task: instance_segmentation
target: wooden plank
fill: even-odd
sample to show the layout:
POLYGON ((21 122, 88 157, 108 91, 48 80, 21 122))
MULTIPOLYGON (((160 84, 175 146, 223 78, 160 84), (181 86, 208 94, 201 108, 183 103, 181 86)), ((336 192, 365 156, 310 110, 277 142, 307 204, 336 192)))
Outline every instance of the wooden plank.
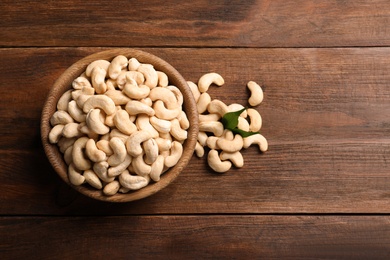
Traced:
POLYGON ((56 214, 93 215, 128 214, 186 214, 209 213, 362 213, 390 213, 389 187, 390 183, 390 169, 388 163, 390 159, 390 143, 339 143, 327 144, 276 144, 265 154, 261 154, 254 147, 243 152, 245 164, 240 170, 235 168, 224 174, 213 174, 208 167, 205 159, 192 158, 188 167, 173 183, 162 191, 148 198, 139 201, 119 205, 99 202, 78 194, 60 181, 45 158, 42 151, 26 152, 0 152, 0 189, 2 193, 0 203, 0 214, 56 214))
POLYGON ((63 259, 92 258, 172 259, 254 259, 265 258, 269 259, 282 258, 322 258, 385 259, 389 254, 390 233, 388 216, 138 216, 116 217, 95 217, 91 216, 70 218, 56 217, 0 217, 0 248, 3 259, 22 259, 26 258, 49 259, 56 257, 63 259))
POLYGON ((212 46, 239 47, 317 47, 346 46, 390 46, 390 35, 387 28, 390 18, 389 9, 390 5, 387 0, 329 1, 311 1, 307 0, 291 1, 278 0, 274 1, 212 1, 193 1, 186 3, 179 1, 149 1, 145 2, 118 1, 114 4, 105 5, 98 1, 80 1, 72 0, 47 2, 17 1, 3 0, 0 5, 0 46, 160 46, 195 46, 208 47, 212 46))
MULTIPOLYGON (((204 49, 158 48, 145 49, 162 57, 175 66, 187 80, 197 81, 204 73, 216 71, 225 77, 226 84, 221 88, 212 87, 209 91, 212 98, 217 98, 229 104, 235 102, 246 105, 249 94, 245 86, 250 79, 262 84, 265 94, 264 102, 257 108, 263 118, 263 132, 271 143, 316 142, 328 142, 338 140, 382 140, 387 140, 390 124, 390 89, 387 84, 390 80, 390 48, 376 48, 358 49, 352 48, 330 49, 239 49, 209 48, 204 49)), ((30 48, 0 50, 1 59, 0 64, 0 94, 2 101, 0 108, 0 133, 0 149, 6 150, 21 149, 39 149, 39 124, 41 110, 48 92, 57 77, 71 64, 87 54, 101 50, 100 48, 30 48)))

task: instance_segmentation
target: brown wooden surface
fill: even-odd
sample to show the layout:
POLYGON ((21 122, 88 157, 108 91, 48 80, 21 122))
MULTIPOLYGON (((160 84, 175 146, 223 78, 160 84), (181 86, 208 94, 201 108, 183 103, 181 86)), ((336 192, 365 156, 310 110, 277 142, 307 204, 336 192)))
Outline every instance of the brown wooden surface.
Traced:
POLYGON ((33 257, 37 259, 70 258, 185 258, 343 258, 384 259, 390 256, 389 226, 390 202, 390 33, 390 3, 386 1, 235 1, 147 2, 119 1, 115 4, 99 1, 55 1, 34 3, 27 1, 2 1, 0 11, 0 255, 4 259, 33 257), (216 71, 225 78, 226 86, 209 88, 210 95, 225 102, 246 104, 249 94, 245 87, 246 81, 253 80, 263 85, 265 99, 258 109, 263 118, 262 134, 269 140, 269 151, 263 154, 255 146, 244 151, 245 167, 222 174, 211 173, 204 158, 193 157, 188 168, 167 188, 149 198, 126 204, 113 204, 96 201, 76 193, 60 180, 45 157, 40 140, 39 124, 43 104, 51 86, 66 68, 84 56, 111 47, 136 47, 159 56, 169 62, 188 80, 196 81, 205 72, 216 71))

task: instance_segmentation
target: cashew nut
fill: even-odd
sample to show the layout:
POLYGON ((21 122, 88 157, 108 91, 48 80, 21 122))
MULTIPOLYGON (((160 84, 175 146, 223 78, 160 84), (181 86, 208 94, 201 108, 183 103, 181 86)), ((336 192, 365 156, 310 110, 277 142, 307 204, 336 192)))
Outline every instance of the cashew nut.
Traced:
POLYGON ((108 196, 112 196, 116 194, 120 188, 120 184, 119 181, 113 181, 105 185, 105 187, 103 189, 103 193, 108 196))
POLYGON ((262 123, 262 118, 258 111, 257 110, 252 108, 248 108, 247 111, 249 118, 250 122, 249 127, 249 131, 257 132, 261 129, 262 123))
POLYGON ((92 109, 97 108, 101 109, 108 115, 115 113, 116 109, 116 107, 114 101, 109 97, 105 95, 95 95, 93 96, 92 96, 86 100, 83 106, 83 110, 86 114, 87 113, 92 109))
POLYGON ((58 145, 60 152, 63 153, 70 147, 73 146, 73 145, 77 139, 78 138, 69 138, 61 137, 58 141, 57 145, 58 145))
POLYGON ((98 60, 91 62, 87 67, 85 73, 85 74, 87 77, 91 77, 93 69, 96 67, 99 67, 107 71, 110 64, 110 62, 106 60, 98 60))
POLYGON ((149 177, 139 176, 132 176, 128 170, 126 170, 120 174, 119 177, 119 181, 121 185, 125 188, 132 190, 137 190, 142 188, 148 185, 149 181, 150 181, 149 177))
POLYGON ((164 161, 165 159, 163 155, 159 155, 154 162, 151 167, 151 171, 149 175, 152 180, 156 181, 156 182, 160 180, 160 177, 163 172, 164 168, 164 161))
POLYGON ((160 88, 155 88, 151 90, 149 94, 149 98, 153 101, 155 101, 160 100, 164 102, 166 108, 167 107, 169 109, 175 109, 180 106, 177 99, 172 91, 167 88, 163 88, 159 87, 160 88))
POLYGON ((171 129, 171 122, 167 120, 160 119, 154 116, 151 116, 149 120, 151 124, 158 132, 163 133, 169 133, 171 129))
POLYGON ((102 135, 103 135, 109 132, 110 130, 110 128, 106 125, 104 123, 104 117, 101 113, 100 109, 91 109, 88 113, 86 119, 86 123, 90 130, 97 134, 102 135))
POLYGON ((167 151, 171 148, 172 144, 172 141, 171 140, 159 137, 154 139, 156 141, 158 148, 160 152, 163 151, 167 151))
POLYGON ((251 106, 256 106, 260 104, 262 102, 263 98, 263 93, 262 89, 257 83, 253 81, 249 81, 247 84, 248 89, 251 91, 251 95, 248 101, 251 106))
POLYGON ((85 179, 85 181, 93 187, 97 189, 102 189, 103 186, 101 181, 94 171, 90 169, 91 170, 88 170, 84 171, 83 175, 85 179))
POLYGON ((223 125, 221 122, 217 121, 211 121, 207 122, 207 121, 205 122, 200 122, 199 125, 199 131, 205 132, 209 132, 213 133, 216 137, 222 136, 224 129, 223 125))
POLYGON ((126 154, 124 161, 118 165, 113 167, 109 167, 108 170, 107 175, 110 177, 114 177, 119 175, 128 168, 130 164, 131 164, 133 159, 130 155, 126 154))
POLYGON ((130 120, 130 117, 128 113, 124 110, 120 110, 115 113, 114 122, 115 125, 118 130, 127 135, 130 135, 137 130, 137 128, 135 124, 130 120))
POLYGON ((74 80, 73 79, 72 86, 73 88, 79 90, 84 89, 82 88, 87 87, 91 88, 92 86, 88 79, 84 77, 80 77, 82 76, 79 77, 74 80))
POLYGON ((110 138, 110 139, 116 137, 120 139, 123 143, 126 143, 126 141, 129 137, 130 135, 125 134, 120 131, 121 130, 116 129, 112 129, 109 134, 110 138))
POLYGON ((72 90, 68 90, 63 94, 62 95, 59 100, 57 104, 57 110, 62 110, 67 111, 68 107, 68 103, 72 100, 72 90))
POLYGON ((260 151, 264 152, 268 150, 268 143, 264 136, 260 134, 256 134, 244 138, 243 148, 247 148, 253 144, 257 144, 259 147, 260 151))
POLYGON ((89 139, 86 144, 85 151, 86 154, 89 159, 94 162, 100 162, 106 160, 106 156, 107 157, 105 152, 98 149, 96 145, 95 140, 91 139, 89 139))
POLYGON ((190 123, 188 119, 187 115, 183 109, 183 112, 182 110, 178 116, 178 118, 180 125, 180 127, 185 130, 186 130, 190 127, 190 123))
POLYGON ((68 103, 68 112, 69 114, 75 121, 80 122, 85 122, 86 118, 86 115, 82 110, 77 104, 75 100, 73 100, 68 103))
POLYGON ((57 125, 56 125, 50 130, 48 138, 50 143, 55 144, 53 143, 58 143, 58 142, 62 136, 62 132, 64 127, 64 125, 59 124, 57 125))
POLYGON ((107 140, 102 140, 102 139, 97 142, 96 143, 97 150, 98 149, 102 151, 108 156, 112 155, 113 153, 113 151, 109 144, 109 141, 107 140))
POLYGON ((69 147, 65 150, 64 155, 64 160, 67 165, 71 164, 73 159, 72 156, 73 145, 69 147))
POLYGON ((222 150, 226 152, 235 152, 241 150, 244 144, 242 136, 238 134, 236 134, 233 140, 228 140, 224 138, 219 138, 217 141, 217 146, 222 150))
POLYGON ((128 66, 128 58, 122 55, 118 55, 112 60, 110 65, 109 66, 107 71, 110 78, 112 79, 116 79, 119 75, 122 70, 128 66))
POLYGON ((172 120, 171 121, 171 128, 170 132, 173 137, 178 141, 182 141, 186 139, 187 139, 187 131, 181 128, 180 123, 178 119, 174 119, 172 120))
POLYGON ((150 133, 153 139, 159 137, 159 133, 151 124, 149 120, 149 116, 142 114, 141 114, 137 117, 136 121, 136 125, 138 129, 142 131, 146 131, 150 133))
POLYGON ((206 141, 207 143, 208 136, 205 132, 201 131, 199 131, 198 136, 197 138, 199 143, 201 144, 199 145, 206 146, 206 141))
POLYGON ((207 107, 208 107, 211 101, 211 98, 209 94, 205 92, 201 94, 198 100, 197 105, 198 113, 201 114, 207 111, 207 107))
POLYGON ((153 164, 157 158, 159 154, 159 151, 157 143, 154 138, 151 138, 143 143, 143 147, 145 155, 145 162, 148 164, 153 164))
POLYGON ((108 183, 114 181, 115 177, 112 177, 108 176, 108 170, 109 166, 106 160, 101 162, 95 163, 93 166, 93 170, 100 179, 104 182, 108 183))
POLYGON ((133 133, 132 133, 126 142, 126 147, 127 151, 131 156, 136 157, 142 154, 143 150, 141 146, 142 143, 147 140, 151 138, 152 138, 152 136, 149 132, 145 131, 137 131, 133 133))
POLYGON ((207 109, 210 114, 216 113, 222 117, 228 112, 229 112, 229 109, 226 104, 221 101, 217 99, 213 99, 209 104, 209 105, 207 109))
POLYGON ((211 149, 220 149, 218 145, 217 146, 217 141, 221 138, 219 137, 213 136, 209 136, 207 139, 206 145, 211 149))
POLYGON ((170 85, 165 88, 168 89, 175 95, 178 105, 181 106, 183 105, 184 99, 183 95, 179 88, 175 87, 177 86, 170 85))
POLYGON ((214 121, 219 121, 221 117, 219 114, 214 113, 210 113, 210 114, 201 115, 200 113, 199 118, 199 122, 214 121))
MULTIPOLYGON (((233 103, 229 105, 228 106, 229 112, 233 112, 241 110, 245 108, 243 105, 237 103, 233 103)), ((247 116, 247 112, 245 109, 240 115, 240 117, 246 118, 247 116)))
POLYGON ((175 118, 177 118, 181 111, 181 109, 182 108, 178 107, 174 109, 167 109, 165 106, 163 101, 161 100, 156 100, 153 107, 155 112, 156 117, 166 120, 171 120, 175 118))
POLYGON ((96 93, 101 94, 105 93, 107 89, 107 86, 105 82, 107 71, 97 66, 92 70, 91 79, 93 88, 95 89, 96 93))
POLYGON ((126 95, 132 99, 140 100, 141 99, 148 97, 148 96, 150 92, 150 88, 147 86, 142 84, 138 85, 135 81, 136 80, 131 79, 130 82, 125 84, 123 90, 123 91, 126 95))
POLYGON ((218 151, 216 150, 210 150, 208 154, 208 163, 211 168, 216 172, 217 172, 221 173, 226 172, 231 168, 232 164, 230 161, 221 161, 220 156, 219 158, 218 151))
POLYGON ((120 89, 123 89, 126 83, 131 83, 133 79, 137 84, 138 85, 143 83, 145 79, 142 73, 135 71, 121 71, 119 75, 116 80, 117 87, 120 89))
POLYGON ((199 98, 201 94, 198 87, 195 83, 191 81, 187 81, 187 83, 193 95, 196 102, 198 102, 199 98))
POLYGON ((84 183, 85 181, 85 177, 78 171, 73 163, 71 163, 68 167, 68 177, 71 184, 78 186, 84 183))
POLYGON ((128 70, 131 71, 136 71, 140 65, 141 63, 135 58, 130 58, 128 62, 128 70))
POLYGON ((123 105, 128 104, 126 103, 130 101, 130 98, 123 93, 122 91, 114 89, 113 89, 105 91, 105 95, 106 95, 111 98, 114 102, 116 106, 121 105, 123 105))
POLYGON ((155 113, 155 112, 152 107, 149 106, 142 103, 142 102, 134 100, 130 100, 126 105, 125 110, 129 113, 127 114, 132 115, 145 114, 149 116, 153 116, 155 113))
POLYGON ((110 146, 113 151, 113 154, 109 157, 107 161, 110 166, 117 166, 123 162, 124 161, 127 154, 126 148, 125 145, 120 138, 116 137, 113 137, 109 142, 110 146))
POLYGON ((238 119, 238 123, 237 128, 245 131, 251 131, 249 130, 250 126, 249 122, 244 118, 243 117, 239 117, 238 119))
POLYGON ((137 69, 137 71, 142 73, 144 75, 145 79, 145 80, 144 84, 148 86, 151 89, 155 88, 157 86, 158 82, 158 76, 156 71, 152 65, 150 64, 140 64, 137 69))
POLYGON ((133 159, 132 162, 133 169, 136 174, 142 176, 147 176, 151 171, 151 166, 146 163, 145 163, 143 154, 141 154, 133 159))
POLYGON ((157 72, 158 82, 158 86, 165 87, 167 87, 169 83, 169 80, 167 74, 161 71, 155 71, 157 72))
POLYGON ((196 154, 199 158, 204 156, 204 147, 198 142, 197 141, 195 148, 195 152, 196 154))
POLYGON ((77 123, 69 123, 65 125, 62 132, 62 135, 67 138, 77 137, 81 135, 82 134, 79 130, 79 124, 77 123))
POLYGON ((89 139, 88 137, 79 137, 81 138, 77 139, 73 145, 72 156, 73 160, 72 160, 75 167, 79 170, 87 170, 91 168, 91 161, 87 158, 86 157, 83 151, 85 149, 86 145, 86 144, 89 139))
POLYGON ((177 141, 173 141, 172 144, 172 146, 170 150, 170 154, 165 158, 165 162, 164 163, 166 167, 172 167, 177 164, 183 152, 183 147, 181 143, 177 141))
POLYGON ((222 76, 217 73, 207 73, 200 77, 199 81, 198 82, 198 87, 200 92, 203 93, 207 91, 211 84, 214 84, 218 86, 222 86, 224 84, 224 80, 222 76))
POLYGON ((53 126, 60 124, 62 125, 66 125, 66 124, 74 122, 73 118, 70 116, 68 112, 61 110, 57 110, 52 116, 50 120, 50 124, 53 126))
POLYGON ((235 167, 239 168, 243 167, 244 163, 244 159, 241 153, 238 151, 232 153, 230 152, 222 151, 220 155, 220 159, 223 160, 228 160, 232 162, 235 167))

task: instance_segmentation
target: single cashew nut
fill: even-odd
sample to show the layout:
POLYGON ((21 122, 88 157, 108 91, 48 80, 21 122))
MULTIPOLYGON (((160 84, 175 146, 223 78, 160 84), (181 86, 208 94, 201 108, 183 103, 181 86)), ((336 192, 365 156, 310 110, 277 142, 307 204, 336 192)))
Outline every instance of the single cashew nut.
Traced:
POLYGON ((61 137, 58 142, 57 144, 59 147, 60 152, 63 153, 71 146, 73 146, 73 145, 77 139, 78 138, 67 138, 61 137))
POLYGON ((151 124, 158 132, 163 133, 169 133, 171 129, 171 121, 160 119, 154 116, 151 116, 149 120, 151 124))
POLYGON ((201 94, 198 100, 197 105, 198 113, 201 114, 208 110, 207 109, 211 101, 211 98, 209 94, 205 92, 201 94))
POLYGON ((104 123, 104 117, 101 113, 100 109, 91 109, 88 113, 86 117, 86 123, 89 129, 95 133, 101 135, 107 134, 110 130, 110 128, 106 125, 104 123))
POLYGON ((130 135, 125 134, 120 131, 117 129, 112 129, 110 133, 109 132, 110 139, 116 137, 120 139, 123 143, 126 143, 126 141, 129 137, 130 135))
POLYGON ((178 141, 184 141, 186 138, 187 140, 187 131, 181 128, 180 123, 178 119, 174 119, 172 120, 171 121, 171 130, 170 132, 173 137, 178 141))
POLYGON ((131 135, 133 132, 137 131, 137 129, 136 125, 132 122, 128 113, 124 110, 120 110, 115 113, 114 121, 113 119, 115 125, 118 130, 127 135, 131 135))
POLYGON ((263 93, 262 89, 257 83, 253 81, 249 81, 247 84, 248 89, 251 91, 251 95, 248 101, 251 106, 256 106, 260 104, 262 102, 263 98, 263 93))
POLYGON ((257 144, 259 147, 260 151, 264 152, 268 150, 268 143, 264 136, 260 134, 256 134, 244 138, 244 142, 243 147, 246 148, 247 148, 253 144, 257 144))
POLYGON ((201 94, 198 87, 195 83, 191 81, 187 81, 187 83, 194 97, 196 103, 197 101, 198 103, 199 98, 201 94))
POLYGON ((153 126, 150 122, 149 119, 150 117, 146 115, 142 114, 139 114, 136 120, 136 125, 139 131, 146 131, 150 133, 153 139, 159 137, 159 133, 153 126))
POLYGON ((182 110, 181 107, 178 107, 174 109, 167 109, 165 106, 163 101, 161 100, 156 100, 153 106, 155 113, 156 117, 166 120, 171 120, 178 117, 182 110))
POLYGON ((78 171, 73 163, 71 163, 68 167, 68 177, 71 184, 78 186, 84 183, 85 181, 85 177, 78 171))
POLYGON ((218 145, 217 146, 217 141, 221 138, 219 137, 213 136, 209 136, 207 139, 206 145, 211 149, 215 149, 216 150, 220 149, 218 145))
POLYGON ((83 77, 79 76, 81 77, 77 77, 74 81, 73 79, 72 86, 75 90, 76 89, 80 90, 84 88, 85 87, 92 88, 92 86, 90 82, 87 78, 83 77))
POLYGON ((98 108, 101 109, 108 115, 115 113, 116 109, 115 103, 112 99, 105 95, 96 95, 92 96, 86 100, 83 106, 83 109, 84 113, 87 113, 92 109, 98 108))
POLYGON ((207 91, 211 84, 214 84, 218 86, 222 86, 224 84, 224 80, 222 76, 217 73, 207 73, 200 77, 199 81, 198 82, 198 87, 200 92, 203 93, 207 91))
POLYGON ((136 80, 131 79, 130 82, 125 84, 123 90, 123 91, 126 95, 132 99, 140 100, 141 99, 148 97, 148 96, 150 92, 150 88, 147 86, 142 84, 138 85, 135 81, 136 80))
POLYGON ((199 115, 199 122, 215 121, 219 121, 221 117, 220 115, 215 113, 210 113, 212 114, 199 115))
POLYGON ((197 141, 195 148, 195 153, 198 158, 199 156, 199 158, 204 156, 204 147, 198 142, 197 141))
POLYGON ((126 148, 125 145, 120 138, 116 137, 113 137, 109 142, 110 146, 113 151, 113 154, 109 157, 107 161, 110 166, 117 166, 123 162, 124 161, 127 154, 126 148))
POLYGON ((217 114, 221 116, 219 117, 223 117, 228 111, 229 113, 229 109, 227 105, 221 101, 217 99, 215 99, 210 102, 208 107, 207 109, 210 114, 216 113, 217 114))
POLYGON ((142 154, 143 150, 141 146, 142 143, 147 140, 151 138, 152 138, 152 136, 149 132, 145 131, 137 131, 133 133, 132 133, 126 142, 126 147, 127 151, 131 156, 136 157, 142 154))
POLYGON ((119 181, 113 181, 105 185, 105 187, 103 189, 103 193, 108 196, 112 196, 116 194, 120 188, 120 184, 119 181))
POLYGON ((73 145, 69 147, 65 150, 64 155, 64 160, 67 165, 70 165, 71 164, 73 160, 72 155, 73 145))
POLYGON ((50 143, 55 144, 53 143, 58 143, 58 142, 62 136, 62 132, 64 127, 64 125, 59 124, 57 125, 56 125, 50 130, 48 138, 50 143))
POLYGON ((170 154, 166 157, 164 163, 166 167, 172 167, 177 164, 177 163, 181 157, 183 152, 183 147, 181 143, 177 141, 173 141, 172 144, 172 146, 170 150, 170 154))
POLYGON ((158 82, 158 86, 165 87, 167 87, 169 83, 169 80, 167 74, 161 71, 155 71, 157 72, 158 82))
POLYGON ((109 140, 102 140, 102 139, 97 142, 96 143, 96 147, 100 150, 102 151, 107 155, 105 156, 109 156, 113 154, 113 151, 109 144, 109 140))
POLYGON ((141 84, 143 83, 145 79, 142 73, 135 71, 121 71, 116 80, 116 84, 119 89, 123 89, 126 83, 131 83, 132 80, 137 83, 137 85, 141 84))
POLYGON ((69 123, 65 125, 62 132, 62 135, 67 138, 78 137, 82 134, 79 130, 79 124, 77 123, 69 123))
POLYGON ((205 132, 201 131, 199 131, 197 139, 200 144, 200 145, 205 146, 206 146, 207 141, 208 137, 208 136, 205 132))
POLYGON ((158 181, 160 180, 160 177, 163 172, 164 168, 164 161, 165 159, 163 155, 158 155, 158 156, 154 162, 153 163, 151 167, 151 171, 149 175, 152 180, 157 182, 158 181))
POLYGON ((85 179, 86 182, 93 187, 97 189, 102 189, 103 187, 101 180, 99 178, 94 171, 90 169, 91 170, 88 170, 84 171, 83 175, 85 179))
POLYGON ((172 141, 171 140, 159 137, 154 139, 156 141, 158 148, 160 152, 165 151, 166 151, 170 150, 172 145, 172 141))
POLYGON ((96 66, 92 71, 91 77, 92 85, 96 92, 96 93, 101 94, 105 93, 107 90, 107 86, 105 82, 106 74, 107 76, 107 71, 103 69, 100 67, 96 66))
POLYGON ((119 75, 122 70, 128 66, 128 58, 122 55, 118 55, 112 60, 110 65, 109 66, 107 71, 110 78, 112 79, 116 79, 119 75))
POLYGON ((149 116, 153 116, 155 113, 155 112, 152 107, 149 106, 139 101, 131 100, 126 105, 125 110, 129 113, 127 114, 132 115, 145 114, 149 116))
POLYGON ((128 64, 128 70, 131 71, 136 71, 140 65, 141 63, 135 58, 130 58, 128 64))
POLYGON ((175 87, 177 86, 170 85, 165 88, 168 89, 175 95, 178 105, 181 106, 183 105, 184 99, 183 95, 179 88, 175 87))
POLYGON ((106 60, 98 60, 91 62, 87 67, 85 73, 85 74, 87 77, 91 77, 93 69, 96 67, 99 67, 107 71, 110 64, 110 62, 106 60))
POLYGON ((208 154, 208 163, 211 168, 216 172, 217 172, 221 173, 226 172, 231 168, 232 164, 230 161, 221 161, 220 156, 219 158, 218 151, 216 150, 210 150, 208 154))
POLYGON ((157 143, 154 138, 152 138, 144 142, 143 143, 143 147, 145 155, 145 162, 148 164, 153 164, 154 162, 157 158, 159 154, 159 151, 157 143))
POLYGON ((105 92, 105 96, 106 95, 113 100, 116 106, 124 105, 128 103, 127 102, 131 101, 129 100, 131 99, 122 92, 122 91, 114 89, 110 89, 105 92))
POLYGON ((86 157, 84 151, 86 144, 89 139, 88 137, 79 137, 81 138, 77 139, 73 145, 72 155, 73 161, 74 166, 79 170, 87 170, 91 168, 91 161, 87 158, 86 157))
POLYGON ((237 128, 245 131, 251 131, 249 130, 250 126, 249 122, 244 118, 243 117, 239 117, 238 119, 238 123, 237 128))
POLYGON ((52 116, 50 120, 50 124, 53 126, 60 124, 62 125, 66 125, 66 124, 74 122, 73 118, 70 116, 68 112, 61 110, 57 110, 52 116))
POLYGON ((110 177, 115 177, 119 175, 128 168, 131 163, 132 163, 133 159, 130 155, 126 154, 124 161, 120 164, 116 166, 112 167, 109 167, 108 170, 107 175, 110 177))
POLYGON ((150 64, 140 64, 137 69, 137 71, 142 73, 143 74, 145 78, 145 82, 144 84, 148 86, 151 89, 155 88, 157 86, 158 82, 158 76, 156 71, 152 65, 150 64))
POLYGON ((86 123, 87 122, 81 122, 79 125, 79 131, 83 134, 87 135, 90 138, 94 139, 94 140, 98 139, 99 136, 100 135, 96 133, 91 130, 86 123))
POLYGON ((111 182, 115 180, 115 177, 112 177, 108 176, 108 170, 109 166, 106 160, 101 162, 95 163, 93 166, 93 170, 96 174, 102 181, 107 183, 111 182))
POLYGON ((262 123, 262 118, 260 114, 257 110, 252 108, 248 108, 247 111, 249 118, 250 122, 249 127, 249 131, 257 132, 261 129, 262 123))
POLYGON ((151 166, 146 163, 145 162, 143 158, 144 157, 143 154, 141 154, 133 159, 132 161, 132 165, 134 172, 138 175, 143 176, 147 176, 151 171, 151 166))
POLYGON ((210 121, 208 122, 200 122, 199 125, 199 131, 206 132, 210 132, 214 134, 214 136, 218 136, 216 137, 222 136, 224 129, 223 125, 221 122, 217 121, 210 121))
POLYGON ((233 140, 228 140, 224 138, 219 138, 217 141, 217 146, 224 151, 229 152, 235 152, 241 150, 244 144, 242 136, 238 134, 236 134, 233 140))
POLYGON ((107 156, 105 152, 98 149, 97 147, 94 139, 89 139, 86 144, 85 151, 86 154, 89 159, 94 162, 98 162, 106 160, 107 156))
POLYGON ((77 104, 75 100, 73 100, 68 103, 68 112, 69 114, 75 121, 80 122, 85 122, 86 118, 86 115, 82 110, 77 104))
POLYGON ((160 100, 164 102, 166 108, 167 107, 169 109, 175 109, 180 106, 177 99, 172 91, 167 88, 157 87, 159 88, 154 88, 150 91, 149 96, 149 98, 153 101, 155 101, 160 100))
POLYGON ((186 130, 190 127, 190 123, 188 119, 187 115, 183 109, 183 112, 182 110, 178 116, 178 118, 180 125, 180 127, 185 130, 186 130))
POLYGON ((230 152, 222 151, 220 155, 220 159, 223 160, 228 160, 232 162, 235 167, 239 168, 243 167, 244 163, 244 159, 241 153, 238 151, 232 153, 230 152))
POLYGON ((132 176, 128 170, 126 170, 120 174, 119 177, 119 181, 121 185, 125 188, 132 190, 137 190, 142 188, 148 185, 150 178, 147 176, 132 176))
POLYGON ((67 111, 68 107, 68 103, 72 100, 72 90, 68 90, 63 94, 62 95, 59 100, 57 104, 57 110, 62 110, 67 111))

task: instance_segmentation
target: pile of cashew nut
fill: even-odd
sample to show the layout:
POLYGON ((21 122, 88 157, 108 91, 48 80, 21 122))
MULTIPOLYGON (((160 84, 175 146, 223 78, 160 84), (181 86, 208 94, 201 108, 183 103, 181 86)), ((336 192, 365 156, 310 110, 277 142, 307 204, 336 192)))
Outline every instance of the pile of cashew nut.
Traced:
MULTIPOLYGON (((199 157, 203 157, 205 153, 205 146, 209 149, 207 160, 210 167, 217 172, 226 172, 231 169, 232 165, 238 168, 243 167, 244 161, 241 151, 242 148, 247 148, 253 144, 257 145, 262 153, 268 150, 268 143, 264 136, 259 133, 246 137, 236 134, 229 130, 225 129, 220 120, 226 113, 238 111, 244 108, 242 104, 235 103, 228 105, 217 99, 212 99, 207 91, 211 85, 221 86, 225 83, 223 77, 217 73, 206 73, 198 79, 198 85, 191 81, 187 81, 190 88, 196 101, 199 115, 199 129, 198 140, 195 149, 195 154, 199 157)), ((258 111, 252 107, 259 106, 263 99, 263 92, 261 87, 254 81, 248 81, 247 86, 251 93, 248 102, 251 107, 242 112, 238 119, 238 128, 245 131, 258 132, 262 125, 262 118, 258 111)))
POLYGON ((145 187, 152 181, 158 182, 162 174, 177 163, 183 152, 183 145, 190 123, 182 107, 183 99, 181 91, 175 86, 169 84, 168 76, 164 72, 156 70, 151 64, 140 63, 137 59, 118 55, 112 61, 102 60, 97 60, 89 64, 84 73, 73 81, 72 88, 64 93, 60 98, 57 104, 57 109, 50 121, 52 128, 49 134, 49 141, 53 144, 57 144, 68 167, 68 173, 69 181, 75 185, 81 185, 87 183, 91 186, 102 191, 106 196, 112 196, 118 192, 125 193, 145 187))

